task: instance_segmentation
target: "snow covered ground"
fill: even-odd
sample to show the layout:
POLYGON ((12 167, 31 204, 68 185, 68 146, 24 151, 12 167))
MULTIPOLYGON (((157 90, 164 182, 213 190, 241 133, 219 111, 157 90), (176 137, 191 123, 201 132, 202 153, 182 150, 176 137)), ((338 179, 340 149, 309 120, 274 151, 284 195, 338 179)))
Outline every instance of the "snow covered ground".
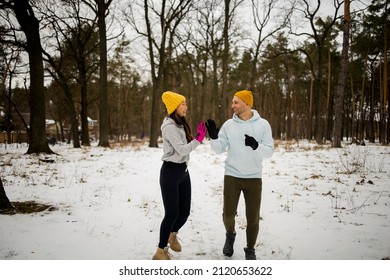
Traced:
MULTIPOLYGON (((56 210, 30 214, 0 215, 0 260, 150 260, 156 249, 163 210, 159 184, 159 174, 162 152, 162 148, 149 148, 146 143, 135 143, 125 146, 114 146, 110 149, 93 146, 86 148, 76 149, 64 144, 52 146, 57 155, 25 155, 27 146, 0 146, 0 173, 7 195, 12 202, 34 201, 54 206, 56 210), (51 164, 40 159, 53 159, 51 164)), ((305 141, 297 143, 277 143, 273 157, 264 161, 263 190, 260 230, 256 249, 258 258, 265 260, 379 260, 390 256, 390 147, 372 143, 366 146, 346 145, 340 149, 332 149, 328 146, 319 146, 305 141)), ((172 252, 174 260, 225 260, 222 251, 225 233, 221 217, 222 209, 222 191, 225 154, 219 155, 214 154, 207 140, 192 153, 189 168, 192 180, 192 209, 190 219, 178 234, 184 250, 179 253, 172 252)), ((245 221, 243 197, 241 197, 237 218, 237 236, 233 260, 244 260, 245 234, 245 221)))

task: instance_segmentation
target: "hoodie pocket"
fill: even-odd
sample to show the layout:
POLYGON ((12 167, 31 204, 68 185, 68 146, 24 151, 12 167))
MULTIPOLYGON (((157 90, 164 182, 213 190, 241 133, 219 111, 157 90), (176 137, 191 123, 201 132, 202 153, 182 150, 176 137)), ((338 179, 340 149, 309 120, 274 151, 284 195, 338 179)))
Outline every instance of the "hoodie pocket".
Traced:
POLYGON ((229 169, 233 170, 243 175, 249 175, 261 172, 262 168, 262 158, 257 155, 258 156, 240 155, 235 155, 228 158, 226 159, 226 163, 229 169))

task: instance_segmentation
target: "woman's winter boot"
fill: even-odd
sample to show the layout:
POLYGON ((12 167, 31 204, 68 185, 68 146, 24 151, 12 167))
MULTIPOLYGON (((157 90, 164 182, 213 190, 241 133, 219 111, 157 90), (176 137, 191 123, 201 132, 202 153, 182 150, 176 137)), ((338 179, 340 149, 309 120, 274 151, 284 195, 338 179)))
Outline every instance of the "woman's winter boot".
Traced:
POLYGON ((168 247, 166 247, 163 249, 162 249, 158 247, 156 252, 152 258, 154 260, 171 260, 170 255, 168 252, 168 247))
POLYGON ((168 242, 170 244, 170 248, 174 251, 176 252, 180 252, 182 249, 181 245, 177 239, 177 232, 171 232, 169 237, 168 242))

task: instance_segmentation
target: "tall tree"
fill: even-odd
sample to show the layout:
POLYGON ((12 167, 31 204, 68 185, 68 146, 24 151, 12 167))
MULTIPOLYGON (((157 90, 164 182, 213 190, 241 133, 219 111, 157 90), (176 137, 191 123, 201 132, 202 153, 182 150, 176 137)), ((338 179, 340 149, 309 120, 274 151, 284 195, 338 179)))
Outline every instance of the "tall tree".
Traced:
POLYGON ((313 7, 310 0, 301 0, 302 7, 296 9, 303 14, 304 18, 308 20, 312 33, 304 32, 289 31, 291 34, 299 36, 306 36, 310 38, 314 41, 316 48, 316 58, 312 61, 316 61, 313 75, 314 79, 313 84, 313 107, 315 120, 314 125, 314 137, 317 143, 323 143, 323 138, 325 134, 323 130, 323 115, 324 111, 322 105, 325 99, 323 82, 324 58, 325 43, 332 31, 339 17, 338 12, 343 2, 342 0, 333 0, 334 11, 332 16, 327 17, 325 21, 318 15, 322 4, 321 0, 317 0, 317 4, 313 7))
POLYGON ((108 110, 107 75, 107 36, 105 19, 108 12, 108 9, 112 1, 113 0, 95 0, 98 7, 97 11, 98 15, 99 41, 100 54, 99 81, 99 93, 100 98, 99 102, 100 106, 100 114, 99 123, 100 127, 99 140, 99 146, 109 147, 109 139, 108 135, 109 133, 108 110))
MULTIPOLYGON (((230 7, 232 0, 224 0, 224 16, 223 39, 223 47, 224 45, 222 56, 222 84, 220 100, 219 102, 220 106, 220 111, 219 115, 222 120, 229 117, 227 109, 227 92, 228 68, 230 48, 230 35, 229 30, 231 18, 231 11, 232 7, 230 7)), ((218 121, 221 123, 221 120, 218 121)))
POLYGON ((173 51, 173 41, 178 27, 191 8, 193 0, 188 0, 170 1, 164 0, 158 3, 148 0, 143 0, 143 4, 136 6, 140 3, 135 2, 130 4, 130 17, 129 22, 138 33, 147 39, 147 44, 148 56, 151 72, 151 78, 153 87, 151 119, 150 134, 150 138, 149 147, 158 147, 157 141, 159 133, 159 120, 161 100, 161 93, 166 90, 167 82, 167 63, 171 58, 173 51), (142 7, 144 13, 143 22, 144 26, 140 26, 140 22, 138 18, 138 11, 135 10, 136 7, 142 7), (160 25, 155 25, 157 21, 160 25))
POLYGON ((140 88, 141 82, 141 77, 131 64, 135 62, 131 55, 133 47, 130 41, 124 35, 118 42, 114 50, 113 56, 109 59, 108 68, 109 99, 110 111, 110 127, 119 141, 129 140, 131 136, 138 135, 142 138, 145 133, 145 113, 149 113, 147 104, 149 105, 145 100, 147 96, 148 90, 140 88), (143 107, 138 105, 143 103, 143 107))
POLYGON ((387 144, 390 139, 390 134, 389 130, 390 126, 390 107, 388 103, 389 97, 389 84, 388 61, 388 47, 390 39, 389 17, 390 15, 390 4, 388 0, 374 0, 368 9, 367 22, 366 24, 373 26, 377 29, 375 36, 378 48, 382 54, 381 63, 382 67, 380 77, 381 88, 380 91, 380 132, 379 139, 382 144, 387 144))
POLYGON ((86 8, 85 3, 81 0, 69 0, 60 2, 52 0, 50 1, 45 1, 45 6, 41 12, 44 14, 52 31, 47 39, 51 46, 55 48, 56 56, 50 47, 51 52, 44 50, 45 58, 55 72, 49 71, 51 74, 55 74, 54 79, 61 84, 64 91, 69 109, 72 128, 72 133, 74 145, 79 148, 79 125, 76 119, 80 114, 79 120, 81 124, 81 141, 84 146, 89 146, 90 142, 88 120, 88 85, 92 76, 98 68, 98 47, 99 41, 96 27, 97 21, 97 14, 91 15, 90 10, 86 8), (80 99, 70 90, 70 86, 75 80, 79 86, 80 99), (80 113, 75 106, 77 100, 81 105, 80 113))
POLYGON ((359 133, 361 139, 366 138, 371 142, 375 142, 378 135, 380 143, 385 143, 389 137, 390 113, 388 104, 389 92, 389 87, 388 83, 389 75, 387 72, 388 62, 388 46, 390 39, 388 26, 389 22, 389 1, 385 0, 375 0, 369 5, 367 10, 362 15, 359 21, 360 24, 353 47, 354 52, 358 55, 361 60, 364 60, 362 89, 360 103, 359 133), (367 78, 367 83, 364 82, 367 78), (377 120, 379 115, 379 122, 377 120))
POLYGON ((286 1, 274 0, 265 0, 261 1, 255 0, 251 0, 252 4, 253 17, 254 25, 256 28, 257 33, 257 37, 254 41, 253 54, 253 59, 251 63, 250 81, 248 86, 251 90, 255 90, 255 80, 257 79, 256 75, 258 71, 258 64, 261 52, 264 42, 269 39, 283 29, 289 24, 291 16, 293 10, 293 6, 290 7, 286 6, 286 1), (283 10, 281 6, 281 5, 284 5, 283 10))
POLYGON ((46 125, 44 87, 44 74, 42 50, 40 34, 39 21, 36 17, 32 6, 29 0, 0 0, 0 9, 4 9, 11 10, 14 14, 26 38, 26 49, 29 59, 30 81, 30 96, 29 100, 30 110, 30 126, 28 154, 39 153, 53 153, 53 152, 48 145, 46 137, 46 125))
MULTIPOLYGON (((389 39, 390 25, 389 20, 384 21, 384 41, 383 46, 384 58, 383 81, 383 112, 382 110, 384 124, 383 127, 383 136, 381 140, 382 145, 390 142, 390 120, 389 91, 390 93, 389 86, 389 76, 388 57, 389 39), (387 126, 386 123, 386 113, 387 115, 387 126), (385 111, 387 107, 387 112, 385 111)), ((389 1, 386 1, 385 7, 386 15, 388 20, 390 15, 388 4, 389 6, 389 1)))
MULTIPOLYGON (((181 41, 182 49, 180 49, 186 56, 179 56, 179 61, 183 64, 182 69, 177 72, 186 74, 186 79, 193 82, 194 98, 197 103, 193 103, 189 104, 191 112, 196 114, 199 118, 216 118, 216 110, 219 110, 215 104, 219 94, 218 85, 219 81, 218 68, 222 46, 222 36, 218 35, 218 31, 223 29, 223 14, 221 13, 223 0, 213 0, 209 1, 199 1, 195 2, 194 13, 195 17, 188 16, 190 22, 186 26, 186 32, 185 39, 181 41)), ((197 121, 193 118, 190 118, 195 126, 197 121)))
MULTIPOLYGON (((375 114, 375 103, 373 98, 375 90, 373 82, 377 80, 375 77, 374 65, 378 65, 378 52, 380 49, 380 32, 377 23, 367 19, 370 17, 366 10, 365 13, 357 14, 357 20, 352 20, 351 25, 353 29, 351 33, 351 52, 355 58, 351 63, 350 72, 356 77, 357 83, 361 84, 359 93, 360 95, 358 107, 358 112, 357 139, 359 140, 370 139, 374 132, 376 125, 374 124, 375 114)), ((371 139, 370 141, 375 141, 375 139, 371 139)))
POLYGON ((87 0, 85 3, 97 14, 98 18, 99 40, 100 57, 99 68, 99 102, 100 106, 99 115, 99 127, 100 131, 99 136, 99 146, 105 147, 109 147, 109 134, 108 101, 107 76, 107 38, 106 17, 109 11, 109 8, 113 0, 94 0, 96 7, 87 0))
POLYGON ((216 119, 220 123, 222 120, 219 110, 220 105, 220 96, 219 83, 220 79, 219 68, 221 54, 223 51, 223 37, 219 34, 219 30, 223 29, 224 23, 224 14, 220 12, 223 0, 215 0, 211 1, 203 1, 204 7, 201 7, 198 13, 199 18, 196 19, 200 23, 199 28, 200 37, 204 39, 196 45, 201 55, 203 62, 202 72, 204 78, 202 82, 202 88, 206 94, 203 100, 203 106, 206 111, 206 116, 209 118, 216 119), (208 81, 208 76, 210 76, 211 89, 207 91, 208 81), (210 68, 208 67, 209 59, 211 64, 210 68), (206 105, 210 105, 207 110, 206 105))
POLYGON ((245 1, 243 0, 224 0, 224 24, 222 33, 223 39, 222 64, 222 83, 220 101, 220 105, 221 111, 219 115, 221 122, 229 117, 229 113, 228 106, 229 102, 227 93, 228 77, 228 73, 230 58, 230 53, 231 51, 230 46, 230 42, 232 39, 232 35, 234 16, 238 7, 245 1))
MULTIPOLYGON (((15 129, 14 125, 12 123, 12 109, 17 110, 16 105, 12 99, 12 85, 14 81, 13 79, 19 74, 20 70, 21 58, 21 54, 23 50, 21 46, 10 42, 6 39, 6 35, 7 31, 0 25, 0 105, 4 105, 4 111, 5 115, 0 117, 1 122, 0 125, 1 129, 5 129, 7 133, 7 142, 10 143, 11 141, 11 131, 15 129)), ((25 125, 27 133, 29 133, 28 125, 25 125)), ((15 32, 12 32, 13 36, 15 35, 15 32)), ((15 40, 15 37, 12 38, 15 40)))
POLYGON ((351 20, 350 13, 350 0, 345 0, 344 5, 344 25, 343 42, 341 62, 341 70, 339 76, 338 85, 336 94, 335 99, 334 125, 333 132, 332 147, 339 148, 341 147, 341 143, 343 136, 342 130, 343 128, 342 124, 343 116, 344 98, 347 81, 348 77, 347 73, 348 69, 348 58, 349 46, 350 24, 351 20))
POLYGON ((47 66, 47 69, 54 81, 58 83, 61 87, 65 95, 65 102, 67 106, 70 117, 71 128, 71 132, 73 140, 73 148, 79 148, 81 147, 79 139, 78 123, 76 109, 74 105, 74 100, 73 95, 70 84, 72 80, 68 74, 66 65, 69 59, 69 58, 61 49, 59 46, 60 51, 58 57, 52 57, 48 52, 44 51, 45 57, 45 61, 47 61, 50 66, 47 66))

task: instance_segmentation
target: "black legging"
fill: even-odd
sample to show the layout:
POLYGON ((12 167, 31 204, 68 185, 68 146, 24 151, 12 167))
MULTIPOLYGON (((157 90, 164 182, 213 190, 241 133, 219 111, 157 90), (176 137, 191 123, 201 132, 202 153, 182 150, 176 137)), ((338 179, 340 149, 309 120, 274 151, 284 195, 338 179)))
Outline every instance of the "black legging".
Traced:
POLYGON ((189 173, 185 162, 180 164, 171 162, 164 162, 161 168, 160 175, 160 183, 164 207, 165 211, 165 215, 161 223, 160 230, 159 248, 163 248, 167 246, 170 232, 178 232, 180 228, 184 225, 187 220, 190 213, 191 195, 191 182, 189 173))

